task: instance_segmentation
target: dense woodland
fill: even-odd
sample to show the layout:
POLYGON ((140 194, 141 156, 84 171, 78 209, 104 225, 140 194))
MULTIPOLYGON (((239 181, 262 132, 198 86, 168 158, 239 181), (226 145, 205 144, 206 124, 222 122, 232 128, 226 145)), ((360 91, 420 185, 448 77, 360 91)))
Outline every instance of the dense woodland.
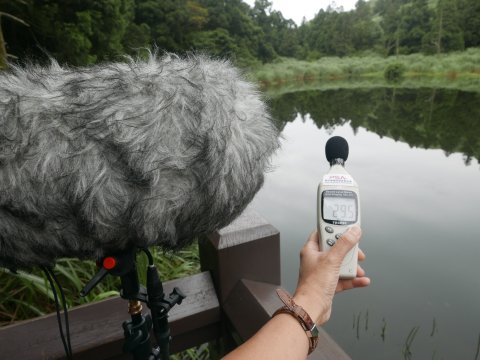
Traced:
POLYGON ((37 61, 51 55, 63 63, 81 65, 119 58, 123 54, 136 54, 147 48, 157 47, 162 50, 177 52, 202 51, 213 55, 232 58, 239 65, 248 66, 275 61, 278 57, 289 57, 312 60, 325 56, 345 56, 377 53, 384 55, 419 53, 442 53, 480 46, 480 0, 358 0, 355 10, 349 11, 333 7, 319 11, 311 21, 305 21, 298 26, 273 8, 269 0, 257 0, 252 8, 241 0, 0 0, 0 67, 5 58, 37 61))

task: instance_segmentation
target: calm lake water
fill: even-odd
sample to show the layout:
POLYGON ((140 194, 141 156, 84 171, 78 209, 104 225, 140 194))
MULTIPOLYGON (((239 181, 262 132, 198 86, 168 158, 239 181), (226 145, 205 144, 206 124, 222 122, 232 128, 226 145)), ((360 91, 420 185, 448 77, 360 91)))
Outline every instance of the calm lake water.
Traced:
POLYGON ((345 167, 360 185, 363 235, 360 245, 367 255, 364 267, 373 281, 369 288, 350 291, 336 296, 332 316, 325 328, 353 359, 476 359, 480 333, 480 150, 480 94, 434 89, 375 89, 296 92, 271 100, 272 110, 283 132, 282 148, 273 160, 274 170, 267 175, 264 186, 251 205, 280 231, 282 244, 282 281, 287 289, 294 291, 299 267, 298 252, 316 225, 316 193, 318 183, 328 168, 324 153, 325 143, 330 136, 339 135, 346 138, 350 146, 350 155, 345 167))

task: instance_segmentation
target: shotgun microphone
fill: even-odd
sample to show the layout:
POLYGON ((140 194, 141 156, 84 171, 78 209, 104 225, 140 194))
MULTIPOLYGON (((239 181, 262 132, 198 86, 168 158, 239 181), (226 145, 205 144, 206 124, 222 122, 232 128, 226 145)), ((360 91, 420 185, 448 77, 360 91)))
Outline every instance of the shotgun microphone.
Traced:
POLYGON ((63 67, 53 60, 47 68, 36 65, 16 66, 0 74, 0 265, 12 269, 42 265, 51 266, 58 257, 97 258, 131 248, 158 245, 166 249, 178 249, 188 244, 193 237, 213 231, 226 225, 239 215, 262 185, 264 172, 268 169, 270 157, 279 146, 278 132, 256 86, 246 81, 240 72, 228 62, 199 55, 182 57, 169 54, 159 57, 152 53, 147 60, 131 59, 127 61, 77 68, 63 67))

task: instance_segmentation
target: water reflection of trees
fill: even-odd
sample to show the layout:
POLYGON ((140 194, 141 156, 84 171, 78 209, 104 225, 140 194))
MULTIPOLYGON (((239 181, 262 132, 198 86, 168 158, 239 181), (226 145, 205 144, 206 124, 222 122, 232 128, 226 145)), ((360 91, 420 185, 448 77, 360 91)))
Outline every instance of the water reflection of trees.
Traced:
POLYGON ((381 136, 385 136, 407 143, 411 146, 426 148, 441 148, 448 154, 455 152, 463 152, 466 165, 474 158, 480 161, 480 100, 480 94, 454 90, 432 89, 413 89, 378 88, 376 89, 334 90, 295 92, 283 95, 271 100, 272 113, 281 129, 288 122, 293 121, 299 113, 303 118, 308 114, 318 127, 330 128, 350 121, 351 128, 365 127, 381 136))

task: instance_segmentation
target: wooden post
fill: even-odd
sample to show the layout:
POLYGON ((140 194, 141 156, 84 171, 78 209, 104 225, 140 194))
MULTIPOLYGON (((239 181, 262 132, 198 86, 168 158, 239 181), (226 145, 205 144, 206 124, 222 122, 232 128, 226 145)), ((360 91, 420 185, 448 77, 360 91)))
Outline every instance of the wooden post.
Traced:
POLYGON ((280 266, 280 238, 278 230, 252 210, 247 210, 230 225, 211 235, 208 240, 202 241, 199 246, 202 271, 210 271, 216 288, 220 303, 225 303, 231 292, 240 280, 246 279, 273 284, 280 285, 281 281, 280 266))
POLYGON ((280 238, 278 230, 253 211, 248 209, 231 224, 210 236, 199 243, 200 258, 202 271, 210 271, 216 289, 220 304, 224 311, 222 338, 217 345, 218 356, 222 356, 254 333, 267 320, 265 316, 256 316, 252 313, 250 308, 253 304, 249 302, 245 303, 251 316, 245 317, 238 323, 231 324, 236 315, 247 314, 246 306, 241 310, 235 307, 228 307, 229 299, 242 299, 236 288, 243 279, 247 279, 273 285, 277 288, 281 282, 280 265, 280 238), (243 326, 250 330, 248 334, 244 333, 238 334, 237 329, 243 326))

